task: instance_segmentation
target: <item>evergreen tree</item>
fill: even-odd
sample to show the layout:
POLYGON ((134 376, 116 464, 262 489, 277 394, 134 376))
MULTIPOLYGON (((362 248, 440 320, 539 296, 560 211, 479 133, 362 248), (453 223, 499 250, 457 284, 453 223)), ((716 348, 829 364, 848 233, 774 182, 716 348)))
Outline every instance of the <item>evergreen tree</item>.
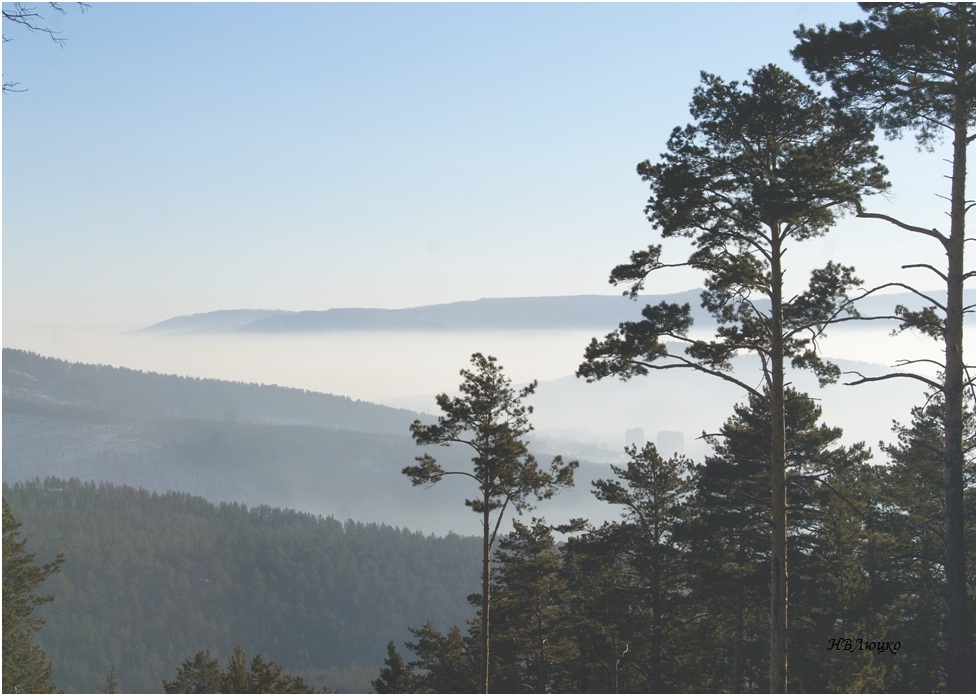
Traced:
POLYGON ((690 576, 692 605, 699 608, 691 620, 697 638, 694 643, 691 678, 711 676, 708 682, 697 687, 705 691, 753 692, 767 671, 769 660, 768 612, 763 608, 768 597, 770 532, 769 517, 769 456, 764 403, 759 414, 746 405, 735 405, 733 416, 724 423, 718 434, 705 438, 714 451, 697 470, 695 493, 690 503, 693 514, 690 524, 682 532, 691 551, 687 559, 690 576))
MULTIPOLYGON (((767 559, 770 502, 768 497, 770 424, 767 401, 753 396, 746 404, 738 405, 717 434, 706 437, 713 450, 697 473, 695 494, 690 502, 692 521, 683 531, 689 548, 690 602, 700 610, 696 617, 723 632, 712 636, 707 626, 696 628, 707 650, 693 652, 703 674, 715 669, 726 670, 717 683, 700 685, 704 690, 741 692, 754 689, 767 666, 768 638, 765 634, 766 616, 759 608, 768 592, 767 559)), ((868 453, 861 444, 843 448, 838 443, 843 431, 820 424, 821 411, 809 397, 789 388, 785 390, 786 463, 789 557, 795 578, 789 598, 797 607, 789 626, 790 640, 797 648, 791 683, 793 690, 825 691, 824 646, 821 635, 835 632, 836 599, 826 586, 826 553, 821 544, 827 535, 826 510, 838 496, 832 482, 868 461, 868 453)), ((858 548, 846 545, 842 558, 859 558, 858 548)), ((838 523, 828 536, 840 532, 838 523)))
POLYGON ((565 563, 568 569, 568 583, 573 596, 573 614, 576 620, 572 627, 574 639, 578 646, 579 659, 571 665, 568 677, 575 686, 568 691, 587 693, 644 692, 642 675, 638 663, 643 659, 633 638, 644 632, 643 623, 632 610, 636 592, 635 576, 619 543, 620 526, 609 523, 597 529, 590 528, 578 536, 570 538, 564 546, 565 563))
POLYGON ((676 634, 676 608, 680 606, 684 588, 683 574, 678 567, 681 551, 676 541, 676 532, 687 520, 686 502, 692 489, 692 461, 680 456, 664 460, 650 442, 640 450, 635 445, 625 449, 630 459, 625 467, 611 466, 618 479, 599 480, 592 482, 597 499, 622 507, 622 521, 605 529, 610 536, 619 538, 616 544, 631 570, 635 592, 631 602, 633 615, 642 617, 648 650, 646 689, 653 693, 675 690, 675 665, 662 660, 666 647, 665 636, 676 634))
POLYGON ((624 466, 610 465, 616 478, 592 481, 595 497, 621 509, 621 519, 596 527, 587 527, 582 534, 569 538, 564 548, 570 588, 573 593, 574 634, 579 655, 568 674, 577 692, 658 692, 686 688, 682 673, 690 650, 685 637, 688 618, 686 571, 683 558, 685 549, 676 532, 689 521, 686 506, 692 486, 692 461, 678 455, 664 460, 652 444, 625 449, 629 459, 624 466))
POLYGON ((34 562, 35 554, 26 550, 27 539, 19 539, 21 525, 15 518, 5 497, 2 502, 3 528, 2 578, 3 592, 3 638, 2 649, 3 659, 2 684, 4 693, 52 693, 57 690, 52 680, 52 668, 44 652, 35 642, 35 637, 45 621, 34 613, 37 607, 53 600, 53 595, 38 595, 39 588, 49 576, 60 571, 64 558, 60 553, 55 561, 41 565, 34 562))
POLYGON ((501 539, 495 556, 494 609, 493 655, 494 659, 492 691, 502 693, 534 693, 567 692, 569 687, 564 677, 564 668, 577 657, 576 645, 568 631, 573 621, 571 599, 561 554, 556 545, 551 526, 535 518, 530 526, 514 521, 514 531, 501 539))
POLYGON ((466 641, 458 627, 454 626, 444 635, 437 631, 429 621, 420 629, 409 629, 415 640, 405 644, 417 657, 407 664, 412 673, 413 684, 418 693, 479 693, 481 685, 481 671, 479 661, 474 658, 477 651, 471 643, 466 641))
POLYGON ((243 650, 240 646, 235 646, 232 653, 227 662, 227 667, 221 675, 221 693, 249 693, 251 688, 251 679, 249 673, 246 657, 243 650))
POLYGON ((481 612, 481 641, 482 689, 488 694, 490 683, 490 609, 491 553, 506 510, 510 505, 519 514, 533 507, 529 498, 549 499, 561 488, 573 486, 573 474, 579 463, 575 461, 565 464, 558 455, 547 470, 542 469, 528 450, 524 437, 532 428, 527 417, 533 409, 522 402, 536 390, 536 381, 515 392, 495 358, 477 353, 471 359, 474 371, 462 370, 461 396, 453 398, 444 393, 435 398, 443 414, 435 424, 426 425, 416 420, 410 428, 417 445, 437 445, 464 444, 474 451, 472 471, 445 471, 429 453, 417 457, 419 464, 402 469, 415 486, 431 486, 448 475, 460 475, 475 480, 479 490, 479 496, 464 503, 481 516, 483 535, 481 612))
POLYGON ((313 693, 312 689, 299 677, 285 673, 281 666, 271 661, 266 662, 259 654, 252 658, 249 667, 247 693, 276 694, 288 694, 313 693))
POLYGON ((813 603, 808 613, 810 621, 793 635, 803 641, 802 659, 808 664, 799 688, 838 693, 903 692, 897 684, 901 667, 909 653, 878 653, 871 651, 850 652, 826 649, 825 639, 899 640, 887 618, 886 590, 879 570, 887 551, 880 543, 880 521, 872 506, 874 499, 873 483, 878 467, 860 461, 845 469, 831 473, 822 483, 829 491, 821 496, 817 538, 812 554, 809 600, 813 603))
POLYGON ((194 659, 185 661, 178 671, 175 681, 163 681, 165 693, 215 693, 230 694, 239 693, 280 694, 313 693, 301 678, 285 673, 282 667, 273 662, 267 662, 258 654, 249 663, 241 646, 235 646, 233 653, 227 660, 227 670, 221 670, 218 659, 211 656, 208 650, 197 651, 194 659))
MULTIPOLYGON (((919 312, 897 307, 904 328, 912 328, 943 343, 943 379, 938 381, 910 371, 883 376, 919 379, 944 393, 943 489, 945 597, 949 615, 948 666, 950 691, 972 693, 975 689, 974 612, 968 610, 966 555, 963 469, 964 465, 963 425, 966 389, 975 383, 966 371, 963 335, 964 314, 974 309, 964 305, 964 283, 975 274, 966 268, 966 218, 974 203, 969 201, 966 182, 968 150, 974 141, 976 102, 975 3, 949 3, 862 3, 867 20, 840 24, 837 29, 799 27, 795 34, 801 41, 792 52, 814 79, 831 84, 839 103, 867 114, 893 139, 908 131, 915 133, 919 146, 932 150, 935 143, 950 137, 949 224, 944 232, 942 223, 901 220, 859 207, 859 217, 885 220, 902 230, 933 239, 948 258, 945 270, 912 261, 906 268, 921 268, 936 274, 946 285, 946 300, 936 299, 904 283, 891 284, 914 291, 931 305, 919 312)), ((861 378, 857 383, 881 378, 861 378)))
MULTIPOLYGON (((871 493, 879 547, 879 586, 876 594, 884 603, 885 632, 906 646, 900 660, 901 677, 893 686, 894 690, 910 692, 950 690, 950 674, 946 663, 947 641, 951 640, 949 608, 941 590, 943 575, 943 482, 944 406, 938 393, 924 405, 912 408, 910 426, 894 424, 895 442, 883 446, 890 465, 875 469, 871 493)), ((966 514, 965 538, 966 542, 967 612, 975 612, 975 513, 974 410, 969 409, 964 420, 964 507, 966 514)))
POLYGON ((111 667, 106 679, 106 683, 104 691, 101 693, 110 694, 115 694, 119 692, 119 683, 114 667, 111 667))
POLYGON ((404 662, 403 658, 397 650, 392 640, 387 645, 387 656, 384 662, 384 666, 380 671, 379 677, 370 683, 378 694, 413 693, 412 677, 404 662))
POLYGON ((178 668, 176 679, 172 681, 163 680, 164 693, 173 694, 195 694, 220 693, 222 688, 222 676, 218 659, 212 656, 208 650, 197 651, 193 660, 187 660, 178 668))
POLYGON ((792 298, 785 292, 785 256, 796 242, 823 235, 852 201, 887 188, 869 123, 856 115, 838 112, 807 86, 773 64, 751 72, 748 84, 728 83, 705 73, 690 106, 697 123, 673 130, 660 164, 641 163, 637 169, 654 191, 645 212, 663 237, 693 237, 696 248, 685 263, 669 264, 661 261, 661 244, 632 254, 630 262, 613 269, 610 282, 630 284, 629 294, 635 298, 651 273, 672 266, 688 266, 707 273, 702 304, 718 322, 715 341, 690 338, 690 306, 664 303, 644 308, 641 321, 625 322, 602 341, 592 340, 577 374, 591 381, 611 376, 627 379, 662 369, 691 369, 734 383, 768 404, 770 425, 771 571, 771 692, 784 692, 787 686, 788 572, 784 384, 787 365, 814 370, 822 383, 835 380, 841 371, 820 359, 816 343, 828 325, 856 312, 847 294, 859 283, 852 269, 833 263, 812 272, 808 289, 792 298), (743 352, 757 355, 764 380, 763 390, 731 376, 731 359, 743 352), (674 350, 675 342, 686 346, 682 352, 674 350))

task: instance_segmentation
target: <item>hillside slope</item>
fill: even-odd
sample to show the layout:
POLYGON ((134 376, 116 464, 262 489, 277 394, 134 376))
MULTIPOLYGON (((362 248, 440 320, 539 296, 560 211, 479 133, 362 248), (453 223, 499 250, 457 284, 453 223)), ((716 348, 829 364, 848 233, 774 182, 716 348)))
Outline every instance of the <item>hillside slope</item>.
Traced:
POLYGON ((122 692, 160 693, 163 679, 173 679, 180 664, 204 648, 225 659, 237 643, 251 656, 259 654, 304 677, 310 685, 364 693, 383 660, 386 642, 409 640, 408 627, 419 627, 430 618, 438 626, 462 625, 473 614, 464 597, 478 587, 480 541, 474 537, 432 537, 384 526, 358 524, 262 506, 250 509, 235 503, 217 506, 198 497, 180 494, 159 495, 131 488, 51 478, 23 485, 3 485, 3 493, 39 561, 66 554, 62 572, 47 581, 42 589, 56 598, 40 610, 47 621, 38 638, 53 666, 55 684, 66 693, 93 693, 104 687, 109 670, 114 669, 122 692))
MULTIPOLYGON (((432 489, 415 489, 400 471, 422 453, 408 433, 414 418, 432 419, 411 411, 294 389, 158 375, 123 369, 71 363, 4 348, 3 355, 3 481, 13 483, 51 476, 140 487, 159 493, 181 490, 213 501, 275 506, 365 522, 385 523, 432 533, 477 533, 479 520, 462 503, 472 493, 462 477, 450 477, 432 489)), ((546 506, 570 518, 579 505, 592 502, 586 486, 564 493, 546 506)), ((468 453, 455 447, 438 452, 439 460, 452 467, 468 467, 468 453)))

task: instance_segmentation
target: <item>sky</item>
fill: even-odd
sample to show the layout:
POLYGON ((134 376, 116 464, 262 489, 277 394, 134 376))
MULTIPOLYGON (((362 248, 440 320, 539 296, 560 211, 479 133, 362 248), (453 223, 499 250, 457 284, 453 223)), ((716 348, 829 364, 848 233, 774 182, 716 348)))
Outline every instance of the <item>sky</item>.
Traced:
MULTIPOLYGON (((45 23, 67 40, 62 48, 44 36, 4 26, 3 76, 27 91, 2 96, 3 342, 16 348, 36 327, 141 327, 178 315, 233 308, 324 309, 335 307, 404 307, 489 297, 618 293, 607 276, 629 253, 658 241, 643 212, 649 189, 634 172, 638 161, 658 158, 673 127, 689 122, 688 104, 701 70, 741 81, 750 69, 772 62, 803 76, 789 55, 797 25, 851 21, 864 15, 854 3, 407 4, 95 3, 84 14, 71 4, 63 17, 38 4, 45 23)), ((879 223, 847 219, 826 237, 808 242, 787 259, 806 276, 811 264, 832 259, 853 265, 868 284, 897 279, 928 287, 930 278, 899 270, 900 263, 943 263, 934 243, 879 223)), ((894 187, 886 199, 871 202, 877 210, 925 224, 943 224, 946 164, 941 153, 918 153, 911 138, 882 145, 894 187)), ((646 286, 649 293, 676 292, 700 285, 700 277, 668 270, 646 286)), ((665 245, 671 260, 684 260, 689 247, 680 242, 665 245)))

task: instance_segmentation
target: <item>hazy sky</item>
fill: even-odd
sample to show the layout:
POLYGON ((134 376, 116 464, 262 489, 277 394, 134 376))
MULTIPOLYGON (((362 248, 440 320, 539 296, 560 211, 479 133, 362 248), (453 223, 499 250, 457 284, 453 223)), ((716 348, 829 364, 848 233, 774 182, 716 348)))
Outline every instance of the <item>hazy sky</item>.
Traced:
MULTIPOLYGON (((649 191, 635 173, 635 164, 662 152, 671 128, 689 122, 688 101, 703 69, 729 80, 745 78, 748 69, 773 62, 802 75, 788 55, 797 25, 849 21, 864 15, 854 3, 427 4, 95 4, 83 14, 70 4, 64 18, 37 4, 46 22, 68 40, 62 49, 43 36, 4 26, 3 76, 29 91, 3 96, 3 345, 17 345, 18 332, 28 325, 147 325, 175 315, 231 308, 321 309, 350 306, 398 307, 490 297, 611 293, 608 271, 656 239, 642 212, 649 191)), ((895 270, 900 264, 927 260, 941 265, 935 244, 875 223, 850 220, 830 235, 793 252, 787 261, 807 274, 809 262, 832 258, 851 264, 871 283, 893 278, 930 286, 930 279, 895 270)), ((885 147, 894 185, 891 196, 874 207, 928 225, 944 225, 945 164, 939 155, 918 154, 911 139, 885 147)), ((647 291, 672 292, 697 286, 699 279, 665 271, 647 291)), ((668 246, 676 260, 686 257, 683 244, 668 246)))

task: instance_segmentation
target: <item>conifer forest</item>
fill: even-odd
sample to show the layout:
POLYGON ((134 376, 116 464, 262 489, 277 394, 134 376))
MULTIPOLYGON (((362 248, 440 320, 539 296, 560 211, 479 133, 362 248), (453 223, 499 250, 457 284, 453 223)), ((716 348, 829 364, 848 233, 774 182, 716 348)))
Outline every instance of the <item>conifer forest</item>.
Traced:
MULTIPOLYGON (((534 382, 516 384, 495 356, 476 352, 422 414, 298 390, 174 377, 62 361, 4 348, 3 613, 3 691, 10 693, 976 693, 975 364, 964 330, 974 322, 973 183, 966 180, 975 137, 975 3, 861 3, 861 21, 797 28, 791 65, 764 64, 740 76, 703 73, 690 88, 689 121, 675 126, 658 156, 636 152, 637 174, 647 191, 648 242, 610 269, 610 285, 635 301, 671 268, 697 272, 701 282, 696 302, 631 303, 633 315, 580 346, 578 383, 617 382, 670 399, 662 384, 680 374, 691 392, 720 384, 737 392, 723 421, 699 423, 704 457, 636 441, 605 462, 534 442, 534 382), (946 266, 903 261, 926 279, 915 285, 902 276, 871 287, 856 268, 832 261, 813 270, 797 264, 800 243, 832 237, 841 218, 889 226, 895 254, 903 238, 939 249, 946 266), (944 219, 903 219, 877 206, 892 174, 879 153, 880 142, 903 137, 946 163, 947 176, 932 185, 947 205, 944 219), (846 440, 847 424, 821 403, 819 388, 842 383, 871 409, 870 389, 893 380, 913 385, 916 395, 881 443, 846 440), (403 525, 345 520, 273 504, 287 483, 337 504, 367 498, 396 515, 410 508, 451 510, 469 534, 427 534, 403 525), (839 366, 821 350, 826 335, 855 326, 884 342, 888 333, 918 336, 920 350, 882 374, 839 366), (163 470, 178 460, 184 490, 167 490, 163 470), (917 300, 879 310, 881 298, 896 290, 917 300), (587 515, 555 515, 561 501, 587 515)), ((4 5, 5 25, 37 22, 29 7, 4 5)))

